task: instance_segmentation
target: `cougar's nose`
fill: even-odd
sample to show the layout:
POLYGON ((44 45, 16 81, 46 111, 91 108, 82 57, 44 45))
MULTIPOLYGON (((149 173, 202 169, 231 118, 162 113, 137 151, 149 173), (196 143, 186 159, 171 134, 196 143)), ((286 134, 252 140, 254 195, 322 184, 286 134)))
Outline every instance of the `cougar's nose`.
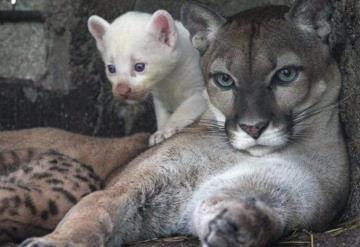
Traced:
POLYGON ((126 98, 127 97, 128 97, 132 90, 131 89, 128 85, 123 83, 119 83, 116 87, 116 90, 118 94, 119 95, 126 98))
POLYGON ((239 124, 240 128, 244 131, 255 140, 258 139, 268 126, 269 125, 269 121, 267 122, 260 122, 255 125, 253 125, 239 124))

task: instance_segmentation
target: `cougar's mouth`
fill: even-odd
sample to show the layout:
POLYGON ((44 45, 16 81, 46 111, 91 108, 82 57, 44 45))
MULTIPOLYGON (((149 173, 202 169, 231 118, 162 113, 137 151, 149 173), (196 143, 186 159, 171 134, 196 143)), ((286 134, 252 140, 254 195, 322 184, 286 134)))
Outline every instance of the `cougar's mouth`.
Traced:
POLYGON ((231 144, 234 148, 240 151, 244 151, 249 153, 255 156, 261 156, 275 151, 280 149, 286 145, 289 141, 290 137, 290 133, 287 127, 281 125, 277 126, 271 122, 262 131, 262 133, 256 135, 250 131, 246 132, 240 125, 233 121, 226 121, 225 127, 226 133, 231 144))

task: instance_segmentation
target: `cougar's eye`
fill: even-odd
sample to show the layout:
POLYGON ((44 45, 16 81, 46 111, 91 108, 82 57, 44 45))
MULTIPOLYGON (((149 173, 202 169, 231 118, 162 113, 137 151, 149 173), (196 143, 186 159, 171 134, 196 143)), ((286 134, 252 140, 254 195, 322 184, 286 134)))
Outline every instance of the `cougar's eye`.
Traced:
POLYGON ((286 68, 280 69, 275 75, 273 79, 273 82, 280 85, 286 85, 294 81, 298 78, 300 69, 295 67, 288 67, 286 68))
POLYGON ((109 64, 111 65, 107 65, 107 70, 108 68, 109 73, 113 74, 116 73, 116 69, 115 65, 109 64))
POLYGON ((216 84, 221 88, 227 90, 231 89, 234 85, 235 82, 233 78, 229 75, 225 73, 218 73, 213 76, 213 77, 216 84))
POLYGON ((145 63, 136 63, 134 67, 135 71, 138 72, 143 72, 145 69, 145 63))

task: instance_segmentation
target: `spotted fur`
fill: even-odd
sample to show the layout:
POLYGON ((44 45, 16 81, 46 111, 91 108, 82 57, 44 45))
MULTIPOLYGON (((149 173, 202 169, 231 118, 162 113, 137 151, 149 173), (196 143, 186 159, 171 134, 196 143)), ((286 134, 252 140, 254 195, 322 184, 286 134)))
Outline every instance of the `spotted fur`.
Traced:
POLYGON ((4 169, 0 181, 0 243, 22 240, 30 236, 41 235, 50 232, 63 217, 69 209, 83 197, 102 188, 103 181, 91 166, 82 163, 65 155, 52 151, 35 154, 34 150, 25 150, 11 151, 0 153, 3 158, 1 165, 4 169))
POLYGON ((130 160, 147 148, 149 134, 137 134, 133 136, 122 138, 102 138, 86 136, 52 128, 37 128, 14 131, 6 131, 0 132, 0 246, 13 242, 20 242, 30 236, 41 236, 53 230, 69 209, 83 197, 92 192, 101 189, 104 181, 130 160))

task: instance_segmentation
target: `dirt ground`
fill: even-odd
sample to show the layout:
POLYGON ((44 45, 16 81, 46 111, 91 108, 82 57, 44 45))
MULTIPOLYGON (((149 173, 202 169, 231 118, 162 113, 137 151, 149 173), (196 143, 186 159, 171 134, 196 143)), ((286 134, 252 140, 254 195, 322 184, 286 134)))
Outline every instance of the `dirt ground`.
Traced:
MULTIPOLYGON (((355 247, 360 246, 360 218, 358 222, 348 229, 341 228, 336 231, 331 229, 329 232, 312 234, 310 233, 299 233, 289 237, 282 240, 278 243, 272 245, 271 247, 282 247, 286 246, 291 247, 355 247)), ((200 246, 200 242, 196 238, 182 237, 175 237, 171 238, 168 238, 138 243, 130 244, 126 246, 139 247, 196 247, 200 246)))

